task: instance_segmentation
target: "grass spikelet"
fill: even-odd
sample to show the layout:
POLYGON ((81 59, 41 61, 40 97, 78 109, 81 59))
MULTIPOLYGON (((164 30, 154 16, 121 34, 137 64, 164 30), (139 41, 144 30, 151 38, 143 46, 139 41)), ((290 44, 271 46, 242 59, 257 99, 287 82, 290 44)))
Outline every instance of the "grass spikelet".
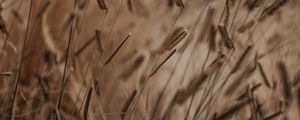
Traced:
POLYGON ((0 77, 4 77, 3 76, 7 77, 13 75, 11 72, 2 72, 1 74, 0 72, 0 77))
POLYGON ((134 90, 130 95, 129 97, 124 104, 122 108, 122 110, 121 119, 124 120, 125 117, 128 111, 131 104, 132 104, 137 92, 137 90, 134 90))
POLYGON ((252 20, 250 21, 244 25, 243 25, 237 30, 241 33, 244 33, 246 30, 251 28, 255 23, 256 22, 252 20))
POLYGON ((183 4, 182 0, 175 0, 176 5, 181 8, 184 8, 184 4, 183 4))
POLYGON ((251 102, 251 99, 246 99, 236 104, 229 108, 224 112, 217 116, 215 120, 222 120, 227 118, 233 115, 237 112, 243 108, 251 102))
MULTIPOLYGON (((69 77, 68 72, 69 70, 68 69, 69 63, 68 65, 69 60, 70 48, 72 39, 73 31, 73 26, 70 26, 70 29, 68 41, 65 58, 64 60, 65 60, 63 71, 63 73, 62 77, 60 90, 58 95, 58 99, 55 107, 55 110, 53 110, 53 114, 52 114, 51 118, 54 119, 58 117, 58 114, 56 114, 56 108, 58 111, 59 112, 61 106, 61 102, 63 97, 65 88, 68 82, 69 77)), ((72 25, 72 23, 69 24, 72 25)), ((73 22, 72 20, 71 22, 73 22)))
POLYGON ((283 96, 287 101, 291 100, 292 96, 292 93, 290 87, 290 81, 287 69, 284 63, 283 62, 279 62, 277 66, 279 71, 280 79, 282 87, 282 90, 283 96))
POLYGON ((271 86, 268 79, 262 66, 260 62, 258 62, 258 65, 259 71, 263 79, 263 81, 268 88, 271 88, 271 86))
POLYGON ((264 112, 262 110, 262 104, 260 104, 259 100, 256 99, 255 101, 256 105, 256 109, 255 110, 257 118, 261 119, 264 114, 264 112))
POLYGON ((280 111, 278 112, 277 112, 263 119, 264 120, 271 120, 276 117, 277 117, 283 113, 284 112, 280 111))
POLYGON ((230 8, 229 3, 230 5, 230 0, 226 0, 225 5, 225 12, 224 21, 223 25, 226 27, 227 27, 230 15, 230 8))
POLYGON ((259 21, 261 21, 265 19, 266 18, 264 17, 271 16, 281 7, 286 3, 287 3, 288 0, 278 0, 276 1, 262 11, 261 15, 259 19, 259 21))
POLYGON ((13 15, 16 19, 18 22, 19 23, 23 23, 23 19, 20 15, 16 10, 13 10, 11 11, 13 15))
POLYGON ((243 53, 235 65, 232 69, 232 70, 230 74, 235 73, 238 69, 239 71, 239 69, 244 61, 246 57, 249 53, 251 51, 252 47, 250 44, 243 53))
POLYGON ((279 0, 275 2, 264 10, 263 13, 267 15, 271 15, 277 10, 285 4, 288 0, 279 0))
POLYGON ((124 79, 128 78, 129 77, 134 73, 137 71, 137 70, 142 64, 145 58, 144 56, 140 56, 136 58, 136 59, 129 69, 122 74, 121 73, 121 78, 124 79))
POLYGON ((89 1, 87 0, 84 1, 80 4, 78 4, 78 8, 81 10, 85 8, 89 1))
MULTIPOLYGON (((248 96, 247 91, 243 92, 236 100, 241 101, 247 98, 248 98, 248 96)), ((253 92, 255 91, 260 87, 261 87, 262 84, 256 84, 250 89, 252 93, 253 92)))
POLYGON ((254 72, 256 69, 256 63, 251 63, 253 64, 249 64, 243 71, 234 81, 235 82, 231 83, 225 92, 225 95, 228 96, 230 95, 239 87, 242 82, 242 80, 244 80, 251 76, 254 72))
POLYGON ((98 50, 101 52, 103 52, 103 48, 102 44, 101 40, 102 42, 101 38, 101 34, 100 30, 95 30, 95 33, 97 42, 98 50))
POLYGON ((42 90, 41 92, 43 95, 45 100, 48 101, 49 99, 49 94, 47 92, 49 84, 46 82, 49 78, 49 73, 45 73, 45 74, 41 76, 37 75, 36 74, 38 81, 39 79, 39 85, 42 90))
POLYGON ((83 112, 84 120, 88 120, 88 115, 89 111, 88 113, 89 110, 91 101, 93 88, 91 86, 89 89, 85 103, 84 111, 83 112))
POLYGON ((167 38, 161 46, 158 51, 159 54, 161 54, 166 51, 170 51, 172 49, 181 41, 185 38, 188 34, 187 30, 181 27, 179 28, 178 28, 171 34, 169 38, 167 38))
POLYGON ((61 120, 61 116, 59 111, 58 108, 55 108, 55 112, 57 116, 57 119, 60 120, 61 120))
POLYGON ((149 11, 143 3, 143 1, 137 0, 127 0, 127 2, 128 10, 133 13, 135 13, 139 16, 146 18, 149 16, 149 11))
POLYGON ((297 106, 298 104, 297 108, 298 106, 298 112, 300 112, 300 88, 298 88, 297 91, 297 106))
POLYGON ((47 0, 42 6, 38 13, 37 14, 36 18, 39 18, 45 13, 49 6, 51 2, 47 0))
POLYGON ((203 22, 203 27, 200 32, 198 38, 197 38, 199 42, 198 45, 202 40, 203 38, 201 37, 208 36, 208 41, 211 42, 213 41, 209 41, 215 39, 216 36, 215 35, 216 33, 215 28, 213 24, 213 21, 215 17, 215 9, 213 8, 209 8, 207 11, 207 16, 209 16, 205 18, 203 22))
POLYGON ((211 25, 209 28, 209 47, 212 51, 216 51, 216 37, 217 31, 214 25, 211 25))
POLYGON ((127 0, 127 5, 130 12, 133 12, 133 5, 131 4, 133 4, 132 1, 133 0, 127 0))
POLYGON ((69 27, 73 24, 71 23, 75 23, 73 22, 75 21, 77 16, 76 13, 72 12, 72 14, 71 12, 63 28, 64 31, 66 31, 68 27, 69 27))
MULTIPOLYGON (((10 106, 9 113, 10 118, 13 118, 14 106, 16 98, 19 85, 21 77, 21 72, 23 71, 21 71, 23 67, 23 63, 25 51, 26 46, 25 46, 27 43, 29 31, 29 24, 31 20, 32 10, 33 0, 31 0, 30 3, 29 11, 28 16, 27 26, 25 35, 24 40, 22 45, 22 49, 21 56, 19 60, 18 70, 15 78, 15 82, 13 87, 13 91, 12 98, 10 106)), ((1 23, 2 17, 0 14, 1 19, 0 17, 0 28, 3 32, 2 28, 3 30, 2 21, 1 23)), ((6 29, 5 27, 5 32, 7 32, 6 29)))
POLYGON ((151 72, 149 77, 152 77, 156 72, 157 74, 157 72, 169 59, 176 53, 176 49, 173 50, 173 51, 169 53, 167 57, 155 68, 154 68, 152 72, 151 72))
POLYGON ((109 63, 110 63, 113 58, 118 52, 121 48, 126 42, 129 38, 130 38, 131 34, 130 32, 127 36, 118 46, 109 57, 104 64, 105 65, 109 63))
POLYGON ((247 8, 249 11, 253 11, 254 9, 258 7, 262 4, 263 0, 249 0, 245 1, 245 4, 244 4, 247 8))
POLYGON ((226 29, 224 26, 219 25, 218 27, 218 31, 219 30, 222 37, 223 42, 224 40, 224 44, 228 49, 232 50, 230 49, 234 49, 234 46, 232 42, 226 29))
POLYGON ((223 63, 223 59, 221 58, 217 58, 214 62, 209 65, 207 69, 199 76, 194 77, 192 80, 185 89, 179 90, 177 95, 176 102, 179 104, 181 104, 186 101, 188 97, 192 96, 194 92, 195 93, 201 87, 208 77, 210 75, 221 67, 223 63))
POLYGON ((174 0, 168 0, 168 3, 167 4, 169 8, 172 8, 174 4, 174 0))
POLYGON ((183 104, 188 98, 189 97, 201 87, 201 86, 208 77, 209 75, 206 73, 202 74, 199 78, 195 78, 186 88, 178 91, 177 94, 176 99, 176 103, 181 104, 183 104))
POLYGON ((255 119, 259 119, 260 118, 259 114, 261 114, 261 111, 258 107, 258 101, 254 95, 254 94, 251 90, 251 89, 246 90, 248 91, 249 98, 252 100, 250 101, 252 101, 250 106, 251 110, 251 117, 255 119))
POLYGON ((104 0, 97 0, 98 6, 100 9, 108 11, 107 5, 106 4, 104 0))
POLYGON ((93 84, 94 86, 95 94, 99 96, 101 95, 100 92, 100 88, 99 81, 95 79, 93 84))
POLYGON ((300 81, 300 69, 295 75, 293 79, 293 84, 291 84, 295 87, 297 87, 299 85, 300 81))
POLYGON ((85 49, 86 51, 87 46, 88 48, 94 40, 95 38, 95 36, 92 37, 92 38, 83 45, 82 46, 82 47, 77 50, 74 54, 74 56, 77 56, 81 54, 85 49))
POLYGON ((8 35, 9 35, 9 34, 6 27, 5 23, 1 15, 0 16, 0 31, 5 34, 8 35))

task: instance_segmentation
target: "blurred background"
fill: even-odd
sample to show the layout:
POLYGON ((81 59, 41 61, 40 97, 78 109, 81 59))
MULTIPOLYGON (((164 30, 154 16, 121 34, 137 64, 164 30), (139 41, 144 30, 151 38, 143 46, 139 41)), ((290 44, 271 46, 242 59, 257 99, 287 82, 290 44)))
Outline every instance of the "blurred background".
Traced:
POLYGON ((0 119, 57 119, 124 120, 221 120, 225 119, 240 120, 295 120, 300 119, 300 62, 299 33, 300 17, 298 13, 300 9, 300 0, 159 0, 0 0, 0 119))

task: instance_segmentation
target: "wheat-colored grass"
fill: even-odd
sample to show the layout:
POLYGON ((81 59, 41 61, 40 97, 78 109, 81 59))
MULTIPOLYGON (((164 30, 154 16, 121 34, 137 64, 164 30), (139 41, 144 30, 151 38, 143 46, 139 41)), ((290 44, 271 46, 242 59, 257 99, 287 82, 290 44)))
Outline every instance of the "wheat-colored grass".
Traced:
POLYGON ((300 17, 298 13, 300 6, 300 0, 151 0, 0 0, 0 119, 36 119, 75 120, 79 119, 100 120, 217 120, 225 119, 234 120, 300 120, 300 93, 299 76, 300 64, 299 31, 300 17))

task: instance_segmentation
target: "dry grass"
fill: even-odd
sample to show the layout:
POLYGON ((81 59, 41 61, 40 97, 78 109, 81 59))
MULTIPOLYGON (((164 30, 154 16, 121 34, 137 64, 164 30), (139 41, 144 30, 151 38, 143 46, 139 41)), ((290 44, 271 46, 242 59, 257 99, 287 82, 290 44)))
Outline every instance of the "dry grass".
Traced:
POLYGON ((149 0, 0 0, 0 119, 45 119, 62 120, 66 119, 113 120, 221 120, 225 119, 240 120, 295 120, 300 119, 300 72, 299 31, 300 17, 298 13, 300 6, 300 0, 149 0))

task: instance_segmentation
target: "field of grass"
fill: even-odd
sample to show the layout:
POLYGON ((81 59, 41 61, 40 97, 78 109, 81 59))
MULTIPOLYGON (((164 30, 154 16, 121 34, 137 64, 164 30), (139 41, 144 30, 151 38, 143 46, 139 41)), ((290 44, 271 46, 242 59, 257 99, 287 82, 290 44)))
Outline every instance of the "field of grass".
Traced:
POLYGON ((0 0, 0 120, 7 120, 103 120, 300 120, 300 32, 298 28, 300 24, 300 0, 295 0, 0 0))

